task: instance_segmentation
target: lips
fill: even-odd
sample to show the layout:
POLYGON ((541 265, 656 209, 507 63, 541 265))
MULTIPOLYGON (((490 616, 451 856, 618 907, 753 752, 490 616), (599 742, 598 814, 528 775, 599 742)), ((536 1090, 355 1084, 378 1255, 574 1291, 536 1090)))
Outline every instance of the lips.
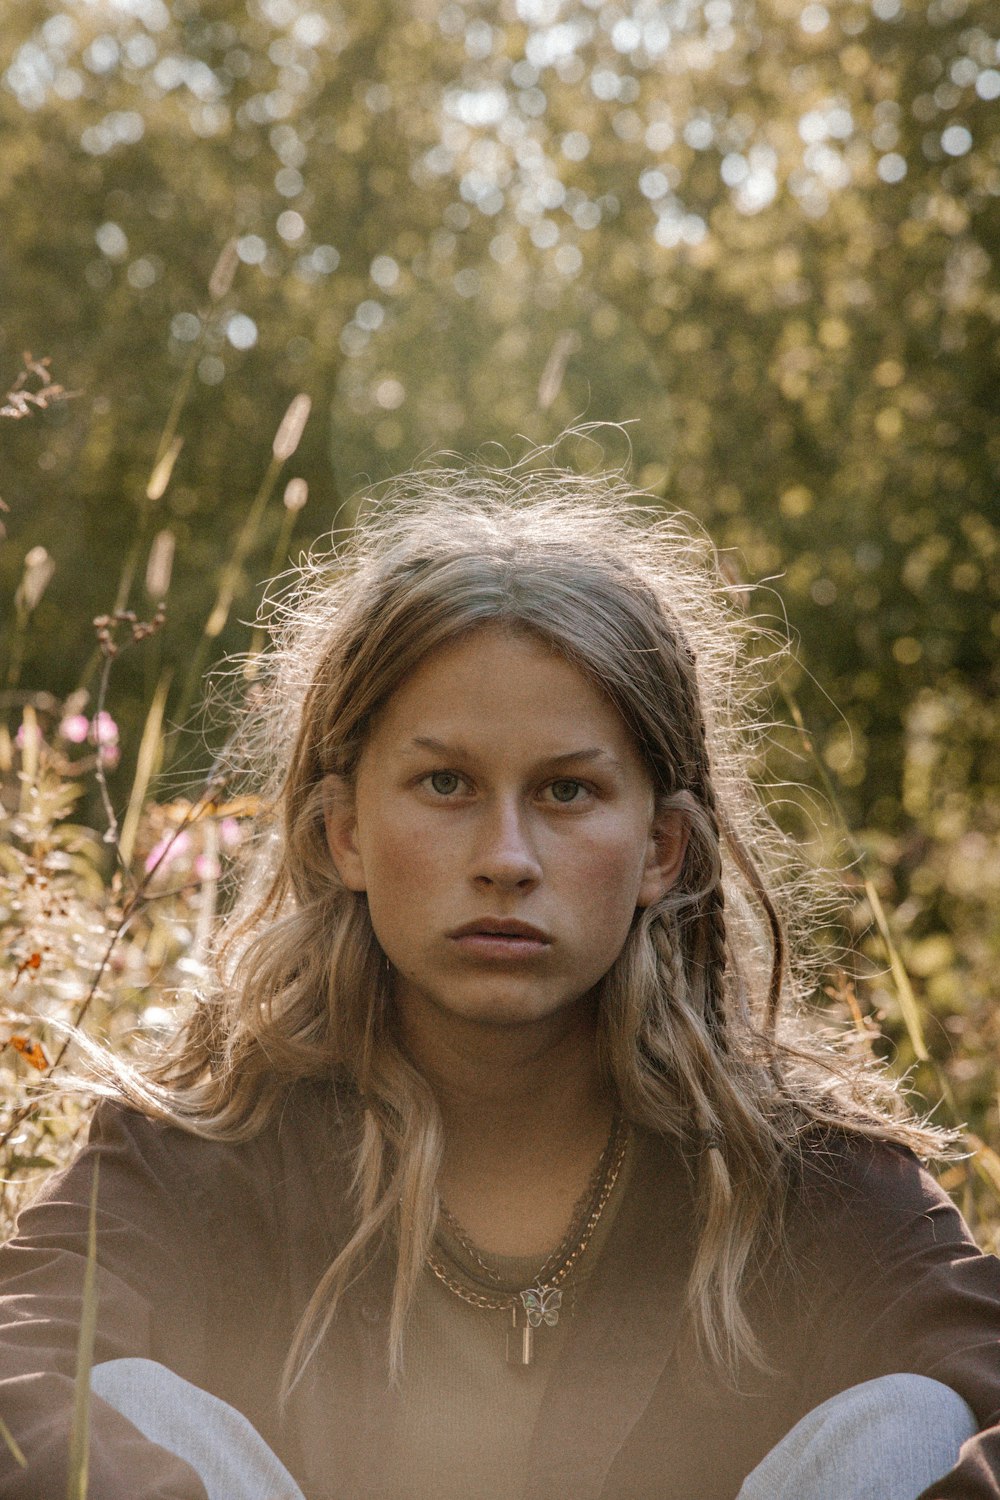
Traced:
POLYGON ((448 935, 455 948, 473 963, 490 966, 532 965, 550 950, 552 939, 547 933, 532 924, 510 918, 482 917, 462 925, 448 935))
POLYGON ((539 928, 516 919, 485 917, 476 919, 457 928, 447 935, 452 939, 475 938, 491 938, 521 940, 532 943, 548 945, 551 941, 549 935, 539 928))

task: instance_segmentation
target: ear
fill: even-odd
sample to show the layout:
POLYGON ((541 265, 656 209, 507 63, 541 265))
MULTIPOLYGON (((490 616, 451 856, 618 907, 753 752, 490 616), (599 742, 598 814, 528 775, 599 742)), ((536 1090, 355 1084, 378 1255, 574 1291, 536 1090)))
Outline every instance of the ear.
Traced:
POLYGON ((323 813, 327 845, 337 872, 346 887, 354 891, 365 891, 367 886, 363 863, 357 842, 357 821, 353 791, 346 778, 330 775, 325 778, 323 785, 323 813))
POLYGON ((672 809, 654 814, 637 902, 638 907, 649 907, 664 897, 677 881, 682 870, 690 832, 688 820, 683 812, 672 809))

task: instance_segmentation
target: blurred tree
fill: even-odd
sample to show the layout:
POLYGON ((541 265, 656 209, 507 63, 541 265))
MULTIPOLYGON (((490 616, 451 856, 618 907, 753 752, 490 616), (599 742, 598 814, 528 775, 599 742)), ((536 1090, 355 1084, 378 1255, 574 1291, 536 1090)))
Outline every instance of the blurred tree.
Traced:
MULTIPOLYGON (((996 774, 997 535, 1000 152, 997 17, 981 0, 710 1, 696 8, 678 0, 504 0, 504 4, 375 0, 310 9, 305 0, 22 2, 7 9, 0 90, 2 274, 13 295, 1 315, 0 354, 13 374, 24 344, 53 355, 56 375, 83 398, 5 432, 1 493, 12 510, 0 574, 12 596, 28 548, 44 544, 58 565, 29 641, 26 678, 66 692, 88 660, 88 618, 110 604, 123 554, 168 528, 178 543, 162 659, 183 663, 209 609, 213 578, 268 461, 270 438, 291 395, 306 389, 316 405, 294 464, 311 486, 298 537, 329 527, 364 476, 381 477, 429 447, 550 440, 567 421, 641 418, 630 432, 641 482, 696 514, 750 580, 773 580, 758 607, 787 610, 821 692, 801 688, 854 820, 900 834, 930 813, 941 788, 916 793, 906 771, 931 710, 970 697, 961 732, 962 829, 984 818, 996 774), (185 444, 161 499, 144 499, 163 424, 186 370, 192 375, 178 430, 185 444), (236 242, 236 279, 213 303, 206 286, 226 241, 236 242)), ((152 651, 140 667, 122 661, 116 689, 135 726, 158 663, 152 651)), ((281 522, 274 502, 247 565, 248 580, 266 569, 281 522)), ((247 588, 218 648, 240 646, 252 600, 247 588)))

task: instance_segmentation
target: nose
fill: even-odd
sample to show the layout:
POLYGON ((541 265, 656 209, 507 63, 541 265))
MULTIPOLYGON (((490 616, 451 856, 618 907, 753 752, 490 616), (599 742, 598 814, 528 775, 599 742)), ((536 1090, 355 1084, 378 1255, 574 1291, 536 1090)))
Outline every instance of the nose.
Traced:
POLYGON ((481 886, 512 890, 530 888, 541 880, 541 867, 525 811, 517 799, 498 800, 483 810, 482 820, 478 830, 472 870, 473 879, 481 886))

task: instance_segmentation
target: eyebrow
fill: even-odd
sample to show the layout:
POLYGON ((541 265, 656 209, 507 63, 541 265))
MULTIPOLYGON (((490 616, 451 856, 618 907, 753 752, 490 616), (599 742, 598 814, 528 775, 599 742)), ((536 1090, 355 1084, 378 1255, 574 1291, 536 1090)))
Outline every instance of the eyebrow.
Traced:
MULTIPOLYGON (((624 769, 620 760, 604 748, 597 745, 542 758, 541 764, 554 767, 569 763, 584 763, 602 761, 619 770, 624 769)), ((475 759, 474 753, 458 743, 449 744, 428 736, 417 736, 412 739, 406 748, 416 748, 429 750, 435 753, 468 760, 475 759)))

